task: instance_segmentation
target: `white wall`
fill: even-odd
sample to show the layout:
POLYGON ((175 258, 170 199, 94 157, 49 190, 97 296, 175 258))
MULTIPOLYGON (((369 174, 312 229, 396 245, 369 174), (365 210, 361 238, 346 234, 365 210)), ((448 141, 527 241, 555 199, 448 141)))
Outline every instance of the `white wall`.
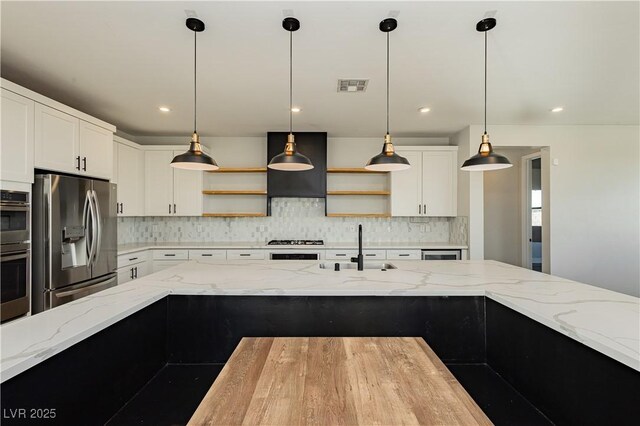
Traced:
POLYGON ((528 148, 499 148, 495 151, 507 157, 512 162, 513 167, 489 173, 483 173, 484 207, 484 251, 486 259, 496 260, 521 267, 522 237, 522 225, 521 202, 522 198, 521 183, 521 157, 536 151, 528 148))
MULTIPOLYGON (((548 146, 551 162, 557 159, 558 165, 550 165, 549 187, 550 207, 550 272, 555 275, 640 297, 640 126, 528 126, 496 125, 489 128, 492 143, 497 147, 519 146, 523 147, 548 146)), ((461 184, 459 195, 469 199, 470 249, 477 255, 484 247, 483 234, 476 232, 478 217, 482 217, 483 198, 477 196, 477 185, 483 186, 482 178, 476 179, 482 173, 469 173, 472 177, 466 177, 474 184, 467 189, 461 184)), ((467 129, 471 140, 466 139, 467 128, 451 140, 460 147, 470 146, 471 155, 476 151, 483 128, 474 124, 467 129)))

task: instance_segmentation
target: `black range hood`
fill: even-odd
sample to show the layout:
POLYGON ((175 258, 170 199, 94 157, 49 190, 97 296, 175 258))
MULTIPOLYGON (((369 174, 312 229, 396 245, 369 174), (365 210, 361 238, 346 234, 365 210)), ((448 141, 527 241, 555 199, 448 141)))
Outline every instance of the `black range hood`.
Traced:
MULTIPOLYGON (((327 153, 327 132, 294 132, 298 152, 302 153, 310 159, 314 167, 313 169, 304 171, 283 171, 268 169, 267 174, 267 189, 269 205, 272 197, 322 198, 326 198, 327 177, 326 173, 327 153)), ((282 153, 287 139, 288 132, 267 132, 267 163, 276 155, 282 153)))

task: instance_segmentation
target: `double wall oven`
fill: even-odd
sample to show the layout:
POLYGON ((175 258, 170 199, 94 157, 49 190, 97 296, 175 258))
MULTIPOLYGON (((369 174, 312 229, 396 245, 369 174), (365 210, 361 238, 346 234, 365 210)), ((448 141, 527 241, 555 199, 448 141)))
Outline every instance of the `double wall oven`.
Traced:
POLYGON ((3 322, 26 314, 30 311, 31 267, 30 230, 31 217, 29 192, 1 190, 0 195, 0 212, 1 220, 0 243, 0 321, 3 322))

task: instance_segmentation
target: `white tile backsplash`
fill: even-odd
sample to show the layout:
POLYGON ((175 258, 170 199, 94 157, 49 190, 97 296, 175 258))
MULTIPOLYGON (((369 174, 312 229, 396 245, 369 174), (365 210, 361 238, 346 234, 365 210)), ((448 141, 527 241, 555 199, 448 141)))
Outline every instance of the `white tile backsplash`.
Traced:
POLYGON ((324 199, 300 198, 273 198, 272 203, 272 216, 264 218, 155 217, 118 218, 118 244, 160 242, 266 242, 272 239, 322 239, 329 242, 352 242, 356 237, 357 225, 361 223, 364 229, 363 238, 367 242, 453 242, 466 244, 467 234, 467 221, 465 217, 451 218, 425 218, 419 223, 411 223, 409 218, 333 218, 325 216, 324 199))

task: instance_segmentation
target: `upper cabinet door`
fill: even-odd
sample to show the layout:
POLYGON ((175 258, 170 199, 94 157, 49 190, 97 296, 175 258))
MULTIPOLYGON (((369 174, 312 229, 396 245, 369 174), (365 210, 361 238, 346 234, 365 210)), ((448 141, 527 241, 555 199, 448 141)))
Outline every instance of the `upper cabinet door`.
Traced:
MULTIPOLYGON (((173 158, 173 151, 169 150, 156 151, 150 150, 145 152, 145 191, 145 216, 166 216, 173 215, 173 168, 169 165, 173 158)), ((119 177, 122 186, 123 179, 119 177)))
POLYGON ((398 153, 406 158, 412 167, 404 171, 390 172, 391 176, 391 216, 420 216, 422 212, 422 153, 414 151, 402 151, 398 150, 398 153))
MULTIPOLYGON (((203 210, 203 196, 202 192, 203 186, 203 172, 199 171, 179 169, 173 169, 174 177, 174 190, 175 216, 202 216, 203 210)), ((172 154, 177 155, 181 154, 185 151, 174 151, 172 154)))
POLYGON ((118 201, 119 205, 118 216, 140 216, 144 214, 145 201, 144 196, 145 166, 144 155, 143 151, 121 143, 114 143, 117 147, 118 154, 117 163, 118 167, 117 171, 118 179, 118 201))
POLYGON ((82 173, 92 177, 96 177, 104 179, 110 179, 112 174, 113 140, 113 133, 110 131, 90 123, 80 120, 80 152, 82 173))
POLYGON ((1 146, 0 179, 19 182, 33 183, 34 179, 34 101, 2 88, 1 93, 1 131, 0 142, 1 146))
POLYGON ((70 115, 41 104, 35 102, 35 167, 53 171, 57 171, 78 174, 81 169, 79 149, 79 130, 80 120, 70 115))
POLYGON ((457 215, 457 151, 427 151, 422 153, 422 189, 423 215, 435 217, 449 217, 457 215))

